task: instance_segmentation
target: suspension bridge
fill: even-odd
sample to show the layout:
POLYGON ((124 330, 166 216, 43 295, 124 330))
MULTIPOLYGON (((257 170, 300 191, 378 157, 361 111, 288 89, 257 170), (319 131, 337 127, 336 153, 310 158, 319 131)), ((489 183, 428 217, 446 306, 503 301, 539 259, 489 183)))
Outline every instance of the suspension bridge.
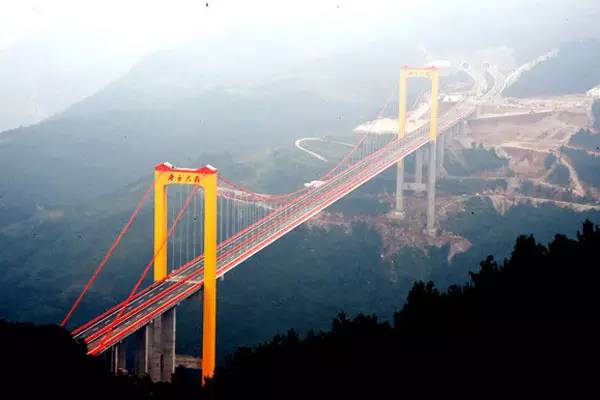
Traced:
POLYGON ((256 193, 221 176, 217 169, 209 165, 196 169, 177 168, 166 162, 156 166, 153 181, 143 195, 125 226, 113 243, 61 323, 64 327, 102 270, 148 198, 154 191, 154 252, 127 298, 71 332, 73 336, 84 341, 90 355, 106 355, 114 372, 123 369, 140 375, 149 374, 153 381, 169 381, 175 368, 176 306, 201 290, 203 297, 202 372, 203 379, 214 375, 216 340, 216 280, 324 209, 392 166, 397 165, 396 198, 394 215, 400 218, 403 214, 403 189, 427 191, 427 232, 435 235, 435 191, 436 169, 443 161, 443 135, 459 131, 464 121, 476 113, 477 99, 469 98, 438 112, 439 84, 439 71, 436 67, 410 68, 405 66, 401 69, 398 123, 398 132, 393 135, 365 133, 355 146, 325 175, 294 192, 276 195, 256 193), (431 101, 429 119, 407 130, 406 92, 408 79, 414 76, 431 80, 431 101), (404 158, 416 151, 416 182, 404 182, 404 158), (429 164, 427 182, 422 182, 423 154, 427 150, 429 164), (152 271, 153 283, 145 288, 140 287, 152 271), (126 347, 133 357, 126 357, 126 347))

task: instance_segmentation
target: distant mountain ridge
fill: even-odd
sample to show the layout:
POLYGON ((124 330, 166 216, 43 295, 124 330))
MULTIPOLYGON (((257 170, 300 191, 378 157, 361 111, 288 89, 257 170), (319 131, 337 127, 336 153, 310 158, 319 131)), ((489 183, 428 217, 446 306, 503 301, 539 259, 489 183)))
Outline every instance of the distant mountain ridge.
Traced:
POLYGON ((523 73, 519 79, 511 86, 507 88, 504 94, 507 96, 524 97, 550 95, 557 95, 577 93, 583 93, 600 84, 600 40, 595 40, 591 40, 569 42, 561 46, 556 56, 538 64, 530 70, 523 73))
POLYGON ((6 130, 34 124, 64 110, 73 104, 94 93, 111 81, 124 74, 137 58, 136 54, 120 54, 100 38, 90 34, 78 35, 68 32, 51 32, 19 41, 0 49, 0 135, 6 130))
POLYGON ((75 204, 109 192, 148 173, 155 164, 166 160, 187 165, 201 154, 226 151, 231 152, 272 144, 288 143, 294 138, 308 134, 325 134, 348 131, 367 116, 373 116, 392 90, 401 60, 421 60, 415 49, 407 48, 382 63, 379 55, 386 52, 388 41, 357 49, 352 53, 331 54, 314 59, 303 53, 303 57, 288 55, 285 39, 267 41, 264 37, 246 37, 240 43, 236 35, 220 43, 208 42, 194 43, 177 49, 159 52, 142 60, 127 74, 98 92, 49 119, 32 126, 4 132, 0 140, 0 191, 4 194, 3 205, 11 210, 64 203, 75 204), (240 53, 222 53, 235 45, 244 45, 240 53), (270 62, 264 57, 269 50, 281 55, 270 62), (358 78, 367 73, 375 78, 367 82, 358 78))

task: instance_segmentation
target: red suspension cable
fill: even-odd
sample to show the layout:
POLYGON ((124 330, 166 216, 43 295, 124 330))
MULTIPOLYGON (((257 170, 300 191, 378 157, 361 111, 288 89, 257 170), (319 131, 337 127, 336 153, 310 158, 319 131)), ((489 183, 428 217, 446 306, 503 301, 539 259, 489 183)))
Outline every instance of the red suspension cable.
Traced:
POLYGON ((345 161, 350 158, 359 147, 367 138, 376 120, 381 118, 385 112, 395 93, 396 93, 395 89, 394 89, 380 110, 374 122, 354 148, 349 151, 342 159, 321 178, 321 180, 325 180, 331 176, 338 168, 342 166, 345 161))
MULTIPOLYGON (((128 230, 133 221, 138 215, 154 185, 154 181, 145 192, 126 224, 110 247, 87 283, 60 325, 64 327, 89 290, 104 267, 114 252, 116 248, 128 230)), ((288 198, 307 189, 303 188, 294 192, 275 195, 267 195, 255 193, 246 188, 227 179, 220 175, 219 179, 236 189, 252 195, 260 199, 271 200, 288 198)), ((344 156, 340 162, 336 165, 322 177, 323 180, 327 178, 349 158, 364 141, 368 135, 366 133, 356 146, 344 156)), ((167 240, 172 233, 172 230, 189 204, 195 191, 186 198, 186 204, 180 212, 168 234, 167 240)), ((134 296, 154 261, 156 253, 144 271, 141 278, 136 285, 132 293, 134 296)), ((383 115, 393 96, 394 91, 387 100, 377 116, 377 120, 383 115)))
POLYGON ((141 198, 138 202, 133 212, 126 223, 105 254, 76 300, 60 324, 61 327, 64 327, 91 287, 95 281, 97 277, 113 254, 116 248, 143 207, 150 193, 152 192, 155 183, 155 179, 149 186, 143 194, 141 198))
POLYGON ((157 256, 163 249, 178 223, 197 192, 199 187, 198 185, 194 185, 194 188, 187 197, 181 209, 178 213, 168 231, 167 235, 159 248, 153 255, 151 259, 145 267, 140 277, 134 286, 119 312, 108 328, 104 340, 109 337, 114 327, 119 320, 129 303, 135 296, 139 288, 145 279, 157 256))
MULTIPOLYGON (((307 188, 303 187, 293 192, 271 195, 254 193, 249 189, 230 180, 219 174, 219 179, 226 184, 237 190, 250 194, 258 198, 272 201, 279 200, 285 200, 306 190, 307 188)), ((359 147, 366 139, 370 130, 371 130, 373 123, 369 129, 355 146, 332 168, 324 175, 319 180, 325 180, 331 176, 359 147)), ((376 118, 376 120, 382 117, 396 92, 394 89, 380 110, 376 118)))
POLYGON ((269 194, 262 194, 253 192, 249 189, 228 179, 221 175, 219 175, 219 180, 237 190, 245 193, 249 195, 254 199, 268 201, 275 201, 280 202, 289 198, 307 189, 306 188, 302 188, 293 192, 273 195, 269 194))

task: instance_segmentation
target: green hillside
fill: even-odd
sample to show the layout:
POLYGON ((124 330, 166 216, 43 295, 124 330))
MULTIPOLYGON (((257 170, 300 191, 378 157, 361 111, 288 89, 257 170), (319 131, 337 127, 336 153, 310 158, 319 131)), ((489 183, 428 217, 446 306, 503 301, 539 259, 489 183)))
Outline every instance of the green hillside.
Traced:
POLYGON ((301 336, 293 329, 255 346, 237 348, 216 371, 215 378, 202 390, 198 384, 200 373, 178 369, 172 384, 151 384, 146 380, 122 377, 110 377, 99 361, 86 357, 82 347, 70 339, 67 332, 55 327, 37 327, 0 321, 0 350, 6 363, 11 363, 4 390, 18 390, 23 396, 37 396, 41 394, 55 398, 75 398, 85 393, 86 397, 169 398, 197 397, 202 398, 303 398, 314 396, 321 398, 359 398, 395 393, 402 396, 430 398, 444 396, 479 397, 485 394, 507 396, 517 393, 545 396, 561 394, 578 397, 593 389, 595 380, 588 364, 595 358, 594 350, 599 326, 596 311, 600 302, 596 288, 599 275, 596 267, 600 242, 600 228, 586 221, 574 239, 558 233, 548 245, 542 245, 531 235, 519 235, 509 256, 499 263, 490 255, 481 262, 479 270, 469 274, 469 282, 440 290, 431 282, 418 281, 414 284, 403 307, 394 313, 392 323, 380 320, 374 315, 359 314, 352 318, 341 311, 327 330, 310 330, 301 336), (31 374, 36 368, 44 372, 39 376, 31 374), (35 358, 35 367, 29 362, 35 358))

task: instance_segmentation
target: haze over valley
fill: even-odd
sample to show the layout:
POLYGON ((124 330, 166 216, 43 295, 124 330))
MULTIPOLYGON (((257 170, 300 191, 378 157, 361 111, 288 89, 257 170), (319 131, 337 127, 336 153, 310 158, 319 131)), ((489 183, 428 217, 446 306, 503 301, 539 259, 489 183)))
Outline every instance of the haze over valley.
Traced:
MULTIPOLYGON (((344 326, 345 316, 375 315, 382 321, 398 322, 414 302, 422 282, 449 293, 475 277, 487 256, 520 264, 518 235, 532 235, 542 245, 553 241, 558 232, 583 243, 600 222, 600 9, 594 1, 573 2, 564 0, 541 5, 538 1, 405 3, 379 2, 369 5, 351 1, 291 3, 289 10, 278 2, 259 2, 252 6, 231 2, 127 5, 112 19, 118 4, 94 5, 89 13, 67 1, 52 7, 32 1, 29 8, 12 7, 13 17, 31 22, 26 30, 8 22, 0 34, 0 253, 0 320, 52 325, 61 322, 154 179, 154 167, 166 161, 185 169, 213 165, 230 187, 219 186, 218 242, 227 243, 228 201, 239 201, 249 222, 275 210, 270 203, 297 191, 308 196, 332 183, 362 150, 366 161, 398 136, 399 78, 403 66, 440 68, 440 127, 460 106, 473 111, 445 133, 434 161, 433 199, 428 195, 432 154, 422 148, 404 157, 403 210, 398 210, 396 166, 386 168, 247 259, 217 281, 217 365, 226 369, 216 387, 244 376, 245 345, 267 360, 257 344, 280 346, 276 335, 292 329, 302 337, 331 328, 344 326), (431 215, 428 204, 435 208, 434 230, 428 224, 431 215)), ((73 330, 128 297, 145 267, 156 261, 154 198, 150 196, 66 327, 73 330)), ((176 363, 197 369, 202 352, 202 290, 185 301, 177 301, 176 363)), ((407 137, 427 131, 433 102, 430 81, 412 79, 407 90, 407 137)), ((202 231, 190 210, 166 242, 169 272, 186 263, 186 244, 202 231)), ((168 221, 173 221, 188 192, 182 189, 169 195, 168 221)), ((140 281, 142 288, 152 284, 151 272, 140 281)), ((376 168, 375 157, 364 168, 376 168)))

